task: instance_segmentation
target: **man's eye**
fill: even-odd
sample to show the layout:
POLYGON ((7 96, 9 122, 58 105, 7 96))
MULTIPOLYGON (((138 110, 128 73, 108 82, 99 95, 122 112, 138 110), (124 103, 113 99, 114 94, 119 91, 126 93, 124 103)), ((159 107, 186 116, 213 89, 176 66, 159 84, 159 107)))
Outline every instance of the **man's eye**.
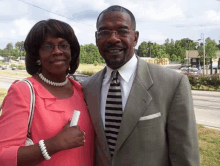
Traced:
POLYGON ((110 33, 111 32, 107 30, 103 30, 98 33, 101 35, 109 35, 110 33))
POLYGON ((124 29, 121 29, 120 31, 119 29, 117 33, 120 35, 125 35, 129 33, 129 31, 124 29))

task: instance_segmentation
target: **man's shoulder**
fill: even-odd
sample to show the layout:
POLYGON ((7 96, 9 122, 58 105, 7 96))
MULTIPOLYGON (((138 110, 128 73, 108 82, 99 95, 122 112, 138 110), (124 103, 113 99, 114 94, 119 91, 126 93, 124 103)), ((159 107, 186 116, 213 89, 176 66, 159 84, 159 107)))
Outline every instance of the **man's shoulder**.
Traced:
POLYGON ((82 86, 85 87, 89 84, 93 84, 92 83, 97 81, 99 78, 100 80, 100 78, 102 74, 104 69, 101 70, 90 77, 84 81, 82 82, 81 83, 82 86))
POLYGON ((170 69, 166 67, 144 61, 145 60, 140 59, 139 62, 139 68, 140 68, 139 72, 142 72, 138 75, 141 75, 148 71, 153 81, 167 81, 165 82, 175 81, 179 82, 180 80, 184 75, 172 69, 170 69))

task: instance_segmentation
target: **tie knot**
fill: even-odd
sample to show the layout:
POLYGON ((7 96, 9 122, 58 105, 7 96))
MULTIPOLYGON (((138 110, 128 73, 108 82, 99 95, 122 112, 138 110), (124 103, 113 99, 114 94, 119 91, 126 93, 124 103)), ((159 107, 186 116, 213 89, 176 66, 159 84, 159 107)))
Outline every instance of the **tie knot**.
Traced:
POLYGON ((119 74, 117 70, 113 70, 115 71, 112 71, 112 79, 118 79, 118 74, 119 74))

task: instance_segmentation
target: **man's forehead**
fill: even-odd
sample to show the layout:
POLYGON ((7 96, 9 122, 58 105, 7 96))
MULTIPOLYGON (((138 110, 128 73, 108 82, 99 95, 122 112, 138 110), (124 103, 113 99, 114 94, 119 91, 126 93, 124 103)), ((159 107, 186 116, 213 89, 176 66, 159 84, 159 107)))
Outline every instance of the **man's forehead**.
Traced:
POLYGON ((111 11, 113 12, 108 12, 102 13, 100 17, 99 16, 98 24, 98 28, 99 26, 104 24, 104 21, 106 24, 109 20, 109 22, 119 21, 117 20, 125 21, 131 25, 132 23, 131 24, 131 19, 129 14, 125 12, 111 11))

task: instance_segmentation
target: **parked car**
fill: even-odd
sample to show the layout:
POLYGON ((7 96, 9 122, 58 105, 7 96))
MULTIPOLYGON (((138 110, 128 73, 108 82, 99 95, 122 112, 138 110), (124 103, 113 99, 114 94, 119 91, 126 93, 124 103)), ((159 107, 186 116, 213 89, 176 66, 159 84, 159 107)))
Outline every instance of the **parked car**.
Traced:
POLYGON ((88 75, 74 74, 69 74, 69 77, 79 82, 81 82, 87 79, 88 78, 90 77, 88 75))
POLYGON ((16 67, 12 67, 12 70, 16 70, 18 68, 16 67))
POLYGON ((7 66, 2 66, 2 70, 6 70, 7 68, 7 66))
POLYGON ((199 70, 197 68, 193 68, 189 67, 190 68, 186 67, 181 68, 181 71, 184 72, 189 72, 187 71, 192 72, 197 72, 199 70))

